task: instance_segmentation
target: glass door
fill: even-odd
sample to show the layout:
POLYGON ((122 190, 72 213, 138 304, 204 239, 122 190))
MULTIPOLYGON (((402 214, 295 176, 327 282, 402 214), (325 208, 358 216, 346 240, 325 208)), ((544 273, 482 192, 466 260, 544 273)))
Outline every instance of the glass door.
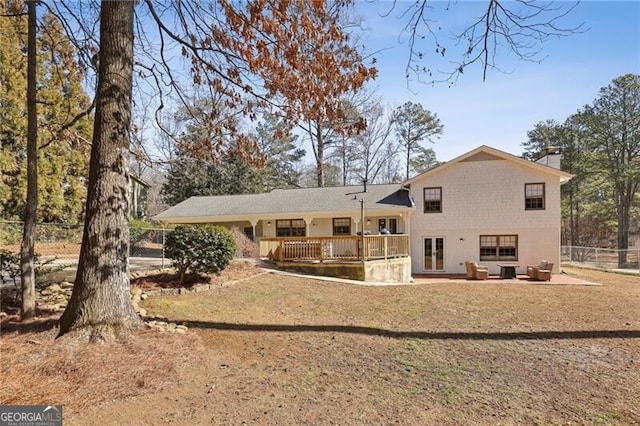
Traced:
POLYGON ((383 229, 387 229, 387 231, 391 234, 396 234, 398 229, 397 224, 397 218, 379 218, 378 221, 378 232, 379 232, 383 229))
POLYGON ((429 272, 444 271, 444 237, 428 237, 424 239, 424 271, 429 272))

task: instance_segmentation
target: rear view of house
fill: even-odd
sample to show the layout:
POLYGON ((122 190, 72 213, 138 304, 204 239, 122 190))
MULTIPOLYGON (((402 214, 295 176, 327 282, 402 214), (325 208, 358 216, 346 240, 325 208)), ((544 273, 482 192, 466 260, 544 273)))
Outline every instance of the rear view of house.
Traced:
POLYGON ((350 262, 371 259, 389 261, 389 252, 411 261, 402 263, 413 274, 465 274, 465 261, 476 261, 488 267, 491 274, 498 274, 501 264, 518 265, 517 272, 523 274, 527 265, 537 264, 543 259, 553 263, 557 273, 560 256, 560 185, 570 179, 570 175, 550 166, 551 162, 534 163, 487 146, 482 146, 449 162, 400 184, 278 190, 263 194, 192 197, 156 216, 157 220, 167 223, 209 223, 238 227, 264 247, 280 247, 279 259, 288 261, 305 260, 350 262), (303 248, 304 256, 289 258, 286 253, 297 253, 293 247, 303 248), (356 238, 363 231, 367 236, 356 238))

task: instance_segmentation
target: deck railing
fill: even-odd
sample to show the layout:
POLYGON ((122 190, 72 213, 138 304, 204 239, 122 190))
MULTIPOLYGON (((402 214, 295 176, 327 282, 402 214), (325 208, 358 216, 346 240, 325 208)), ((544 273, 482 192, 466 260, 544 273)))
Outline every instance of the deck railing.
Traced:
POLYGON ((409 243, 408 235, 367 235, 363 236, 289 237, 260 238, 260 255, 274 260, 283 261, 353 261, 395 258, 408 256, 409 243))

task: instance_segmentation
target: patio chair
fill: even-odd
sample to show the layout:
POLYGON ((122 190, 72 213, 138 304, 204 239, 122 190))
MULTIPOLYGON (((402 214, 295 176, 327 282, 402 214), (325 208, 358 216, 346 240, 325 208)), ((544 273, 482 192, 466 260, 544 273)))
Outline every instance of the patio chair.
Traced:
POLYGON ((488 267, 478 265, 475 261, 465 261, 466 273, 466 279, 484 280, 488 280, 488 267))
POLYGON ((553 269, 554 264, 550 262, 543 260, 539 265, 533 266, 527 266, 527 274, 532 280, 545 281, 550 281, 551 277, 551 273, 553 269))

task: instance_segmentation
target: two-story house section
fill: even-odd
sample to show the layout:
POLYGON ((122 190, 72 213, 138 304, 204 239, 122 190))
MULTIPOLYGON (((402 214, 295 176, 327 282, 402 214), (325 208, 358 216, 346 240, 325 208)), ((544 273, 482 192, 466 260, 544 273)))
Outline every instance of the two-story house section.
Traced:
POLYGON ((546 165, 529 161, 487 146, 480 147, 405 182, 415 203, 409 222, 412 265, 412 274, 461 274, 465 272, 464 261, 473 260, 489 267, 491 275, 499 273, 500 264, 518 265, 517 271, 524 274, 526 266, 538 264, 543 259, 554 263, 554 272, 559 272, 560 256, 560 226, 561 222, 560 185, 571 179, 572 175, 546 165))

